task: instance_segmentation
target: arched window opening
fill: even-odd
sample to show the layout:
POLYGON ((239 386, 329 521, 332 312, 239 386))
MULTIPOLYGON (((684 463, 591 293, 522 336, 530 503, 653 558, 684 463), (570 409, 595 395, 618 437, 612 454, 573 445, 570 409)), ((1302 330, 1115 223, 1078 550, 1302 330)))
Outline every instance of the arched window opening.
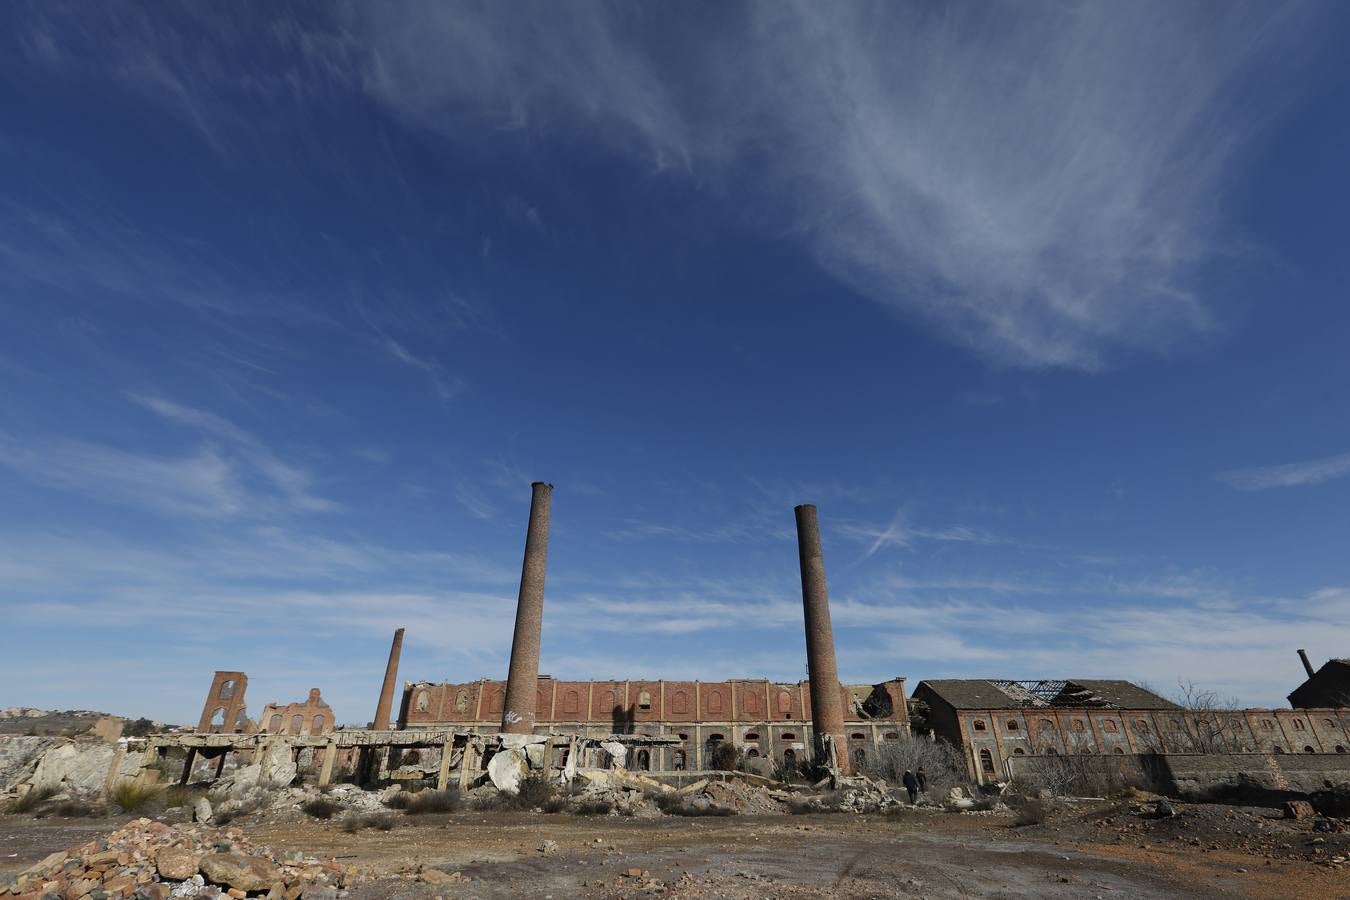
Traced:
POLYGON ((887 732, 884 736, 884 740, 889 741, 897 741, 901 738, 898 732, 887 732))
POLYGON ((759 748, 755 748, 751 747, 746 753, 747 758, 756 758, 760 756, 759 748))
POLYGON ((210 726, 214 728, 217 727, 223 727, 225 723, 225 715, 226 711, 224 707, 219 707, 214 710, 210 719, 210 726))
POLYGON ((1050 755, 1053 756, 1058 754, 1057 748, 1051 747, 1047 747, 1045 750, 1046 755, 1050 755))
POLYGON ((719 733, 715 733, 708 736, 707 742, 710 746, 714 746, 724 741, 725 739, 724 735, 719 733))
POLYGON ((778 712, 786 716, 791 714, 791 696, 789 692, 785 691, 781 691, 778 696, 778 712))
POLYGON ((1039 727, 1042 729, 1054 729, 1054 724, 1052 720, 1043 718, 1039 722, 1039 727))
POLYGON ((1274 722, 1270 719, 1263 719, 1261 723, 1263 730, 1272 731, 1274 730, 1274 722))
POLYGON ((1025 751, 1020 747, 1018 748, 1014 748, 1013 755, 1017 756, 1021 756, 1025 755, 1025 751))
POLYGON ((722 711, 722 698, 720 692, 714 691, 709 694, 707 703, 708 711, 714 713, 722 711))
POLYGON ((569 690, 564 697, 564 712, 571 713, 579 713, 579 692, 574 690, 569 690))
POLYGON ((283 716, 279 714, 274 714, 270 717, 267 729, 270 732, 281 732, 283 725, 283 716))
POLYGON ((1331 719, 1324 719, 1323 722, 1324 727, 1329 729, 1333 729, 1338 727, 1336 723, 1331 719))
POLYGON ((290 733, 297 734, 301 733, 303 726, 303 715, 292 715, 290 722, 290 733))
POLYGON ((760 736, 757 732, 749 732, 745 734, 744 739, 747 741, 758 741, 760 736))
POLYGON ((644 690, 639 693, 638 700, 638 706, 640 710, 650 710, 652 705, 651 702, 651 696, 649 692, 644 690))
POLYGON ((854 732, 850 734, 850 739, 855 740, 866 740, 867 738, 864 732, 854 732))
POLYGON ((1315 749, 1309 745, 1305 745, 1304 750, 1305 753, 1316 753, 1315 749))
POLYGON ((1292 722, 1294 730, 1299 731, 1306 730, 1306 726, 1303 720, 1294 719, 1292 722))
POLYGON ((1275 754, 1284 754, 1285 752, 1283 748, 1279 745, 1275 745, 1272 749, 1275 754))
POLYGON ((673 752, 673 769, 676 771, 683 771, 686 767, 686 755, 684 750, 678 749, 673 752))
POLYGON ((783 763, 784 767, 790 770, 796 765, 796 752, 792 749, 787 749, 783 751, 783 763))
POLYGON ((1336 745, 1335 750, 1336 753, 1347 753, 1346 748, 1342 745, 1336 745))
POLYGON ((980 749, 979 754, 980 764, 982 772, 986 775, 993 776, 995 772, 993 760, 991 752, 987 749, 980 749))
POLYGON ((322 733, 326 721, 324 715, 315 715, 312 720, 311 729, 311 733, 322 733))
POLYGON ((1006 730, 1011 732, 1012 731, 1019 731, 1019 725, 1018 721, 1010 719, 1006 721, 1006 730))
POLYGON ((1082 720, 1074 719, 1071 723, 1071 731, 1078 733, 1083 733, 1085 730, 1085 726, 1082 720))
POLYGON ((228 680, 222 683, 218 696, 218 698, 223 700, 232 698, 235 687, 235 681, 231 680, 228 680))
POLYGON ((1101 722, 1103 732, 1109 733, 1115 733, 1119 730, 1116 721, 1112 719, 1107 719, 1101 722))
MULTIPOLYGON (((420 712, 426 712, 429 707, 429 691, 423 690, 417 693, 415 701, 415 711, 420 712)), ((378 726, 384 723, 377 723, 378 726)))
POLYGON ((791 741, 796 740, 796 735, 792 732, 785 732, 781 735, 781 739, 785 741, 791 741))
POLYGON ((234 729, 236 733, 241 733, 245 731, 248 725, 248 721, 246 709, 241 708, 237 713, 234 724, 234 729))
POLYGON ((1137 733, 1144 735, 1150 734, 1150 728, 1148 722, 1143 719, 1136 719, 1134 722, 1134 726, 1137 733))
POLYGON ((455 704, 456 711, 463 713, 467 712, 469 704, 469 696, 468 692, 464 690, 460 690, 457 694, 455 704))
POLYGON ((746 692, 743 696, 743 710, 748 714, 758 714, 758 695, 754 692, 746 692))
POLYGON ((856 769, 863 769, 866 765, 866 752, 861 748, 856 748, 853 752, 853 762, 856 769))
POLYGON ((986 725, 983 720, 978 719, 973 721, 973 730, 978 731, 986 731, 986 725))
POLYGON ((1119 747, 1113 748, 1113 753, 1119 755, 1124 755, 1124 750, 1119 747))
POLYGON ((650 770, 650 754, 648 750, 644 749, 638 751, 635 761, 637 770, 642 771, 646 771, 650 770))
POLYGON ((688 741, 689 737, 688 733, 678 733, 678 738, 682 741, 688 741))

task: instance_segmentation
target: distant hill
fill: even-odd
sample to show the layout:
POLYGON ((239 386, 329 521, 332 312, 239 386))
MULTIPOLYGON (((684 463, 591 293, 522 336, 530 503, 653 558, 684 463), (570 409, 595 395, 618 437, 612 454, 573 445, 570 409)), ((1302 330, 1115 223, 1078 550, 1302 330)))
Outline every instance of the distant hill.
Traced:
MULTIPOLYGON (((98 719, 109 714, 90 710, 48 710, 26 707, 0 708, 0 735, 75 736, 89 731, 98 719)), ((149 727, 158 731, 164 727, 163 723, 150 722, 149 727)), ((138 720, 127 720, 129 725, 138 720)))

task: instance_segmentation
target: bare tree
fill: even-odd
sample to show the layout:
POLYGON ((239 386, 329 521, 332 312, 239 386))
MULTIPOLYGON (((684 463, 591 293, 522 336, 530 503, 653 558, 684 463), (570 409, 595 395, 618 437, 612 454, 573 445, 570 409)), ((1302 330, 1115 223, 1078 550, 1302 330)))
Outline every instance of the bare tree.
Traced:
POLYGON ((1241 707, 1235 698, 1222 698, 1214 691, 1200 688, 1194 682, 1179 680, 1179 690, 1174 700, 1185 709, 1184 719, 1187 726, 1185 734, 1171 734, 1172 742, 1185 752, 1206 753, 1221 753, 1242 752, 1248 749, 1246 740, 1247 724, 1239 711, 1241 707))
POLYGON ((928 792, 943 792, 952 787, 966 784, 969 780, 964 755, 959 748, 944 740, 903 734, 898 740, 885 741, 869 766, 867 773, 896 785, 900 784, 905 771, 916 772, 923 767, 926 778, 928 792))

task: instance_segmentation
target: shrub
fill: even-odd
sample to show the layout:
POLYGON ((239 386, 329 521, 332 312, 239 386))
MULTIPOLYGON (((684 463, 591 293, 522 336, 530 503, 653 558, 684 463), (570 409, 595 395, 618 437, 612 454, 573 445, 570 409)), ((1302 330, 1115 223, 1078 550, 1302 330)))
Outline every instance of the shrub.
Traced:
POLYGON ((949 788, 965 784, 968 778, 964 755, 958 747, 944 740, 902 735, 899 740, 884 741, 877 753, 872 755, 866 773, 898 786, 902 784, 903 772, 924 769, 926 781, 925 793, 945 795, 949 788))
POLYGON ((410 792, 401 790, 395 793, 385 800, 385 804, 388 808, 403 811, 407 811, 413 804, 417 795, 410 792))
POLYGON ((140 810, 159 797, 162 790, 161 786, 139 783, 135 781, 124 780, 115 785, 111 792, 110 796, 114 803, 125 812, 134 812, 140 810))
POLYGON ((520 782, 518 793, 515 798, 517 806, 522 809, 531 809, 542 807, 551 797, 553 792, 547 776, 542 773, 532 773, 520 782))
POLYGON ((567 798, 563 796, 554 796, 545 802, 542 808, 544 813, 553 814, 564 812, 567 810, 568 802, 567 798))
POLYGON ((362 817, 354 813, 350 813, 344 817, 340 824, 341 830, 347 833, 353 834, 359 831, 362 826, 362 817))
POLYGON ((613 809, 613 804, 607 801, 599 800, 580 801, 574 808, 573 811, 576 815, 586 816, 593 815, 608 815, 613 809))
POLYGON ((149 735, 154 729, 154 723, 148 719, 143 717, 126 724, 123 731, 123 735, 129 737, 144 737, 149 735))
POLYGON ((736 746, 729 742, 720 742, 714 749, 710 758, 709 767, 714 770, 731 771, 736 770, 740 752, 736 746))
POLYGON ((204 791, 181 785, 173 785, 164 791, 163 798, 166 808, 181 807, 192 807, 200 797, 206 796, 204 791))
POLYGON ((39 805, 53 797, 59 790, 54 786, 31 789, 23 796, 16 799, 9 804, 6 811, 15 814, 25 814, 34 811, 39 805))
POLYGON ((788 814, 835 813, 843 812, 841 797, 834 793, 816 797, 792 797, 787 802, 788 814))
POLYGON ((1042 800, 1032 797, 1019 796, 1008 798, 1008 805, 1018 812, 1013 822, 1014 826, 1042 825, 1049 818, 1050 810, 1049 804, 1042 800))
POLYGON ((338 803, 326 797, 320 797, 307 801, 301 805, 301 810, 311 817, 322 820, 329 820, 339 811, 340 807, 338 803))
POLYGON ((667 814, 685 817, 722 817, 734 815, 736 811, 726 806, 715 804, 697 806, 687 803, 685 798, 677 794, 672 793, 661 795, 655 798, 656 804, 661 811, 667 814))
MULTIPOLYGON (((459 810, 462 806, 462 799, 457 789, 452 788, 443 791, 427 790, 410 795, 408 800, 399 802, 406 804, 392 808, 402 808, 407 815, 416 815, 440 813, 451 813, 459 810)), ((394 797, 401 796, 401 792, 394 797)))
POLYGON ((52 815, 64 818, 90 818, 103 815, 104 809, 84 800, 73 799, 64 801, 56 805, 51 811, 52 815))
POLYGON ((386 813, 374 813, 364 817, 362 823, 364 827, 371 828, 382 831, 390 831, 396 824, 394 817, 386 813))

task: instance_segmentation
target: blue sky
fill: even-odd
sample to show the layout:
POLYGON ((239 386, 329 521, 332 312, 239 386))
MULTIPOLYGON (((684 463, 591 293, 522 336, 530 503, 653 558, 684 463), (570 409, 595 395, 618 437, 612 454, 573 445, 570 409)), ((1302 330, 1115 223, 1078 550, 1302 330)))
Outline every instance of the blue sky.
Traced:
POLYGON ((206 4, 169 7, 45 2, 6 5, 0 20, 0 702, 194 719, 213 669, 247 670, 252 708, 320 686, 344 722, 370 718, 392 629, 407 626, 403 677, 451 681, 504 675, 532 479, 555 483, 542 670, 561 677, 803 677, 805 664, 792 506, 819 505, 842 677, 1128 677, 1171 693, 1182 678, 1250 704, 1279 704, 1300 679, 1296 647, 1318 659, 1350 653, 1350 436, 1346 224, 1350 173, 1350 9, 1336 3, 936 4, 206 4))

